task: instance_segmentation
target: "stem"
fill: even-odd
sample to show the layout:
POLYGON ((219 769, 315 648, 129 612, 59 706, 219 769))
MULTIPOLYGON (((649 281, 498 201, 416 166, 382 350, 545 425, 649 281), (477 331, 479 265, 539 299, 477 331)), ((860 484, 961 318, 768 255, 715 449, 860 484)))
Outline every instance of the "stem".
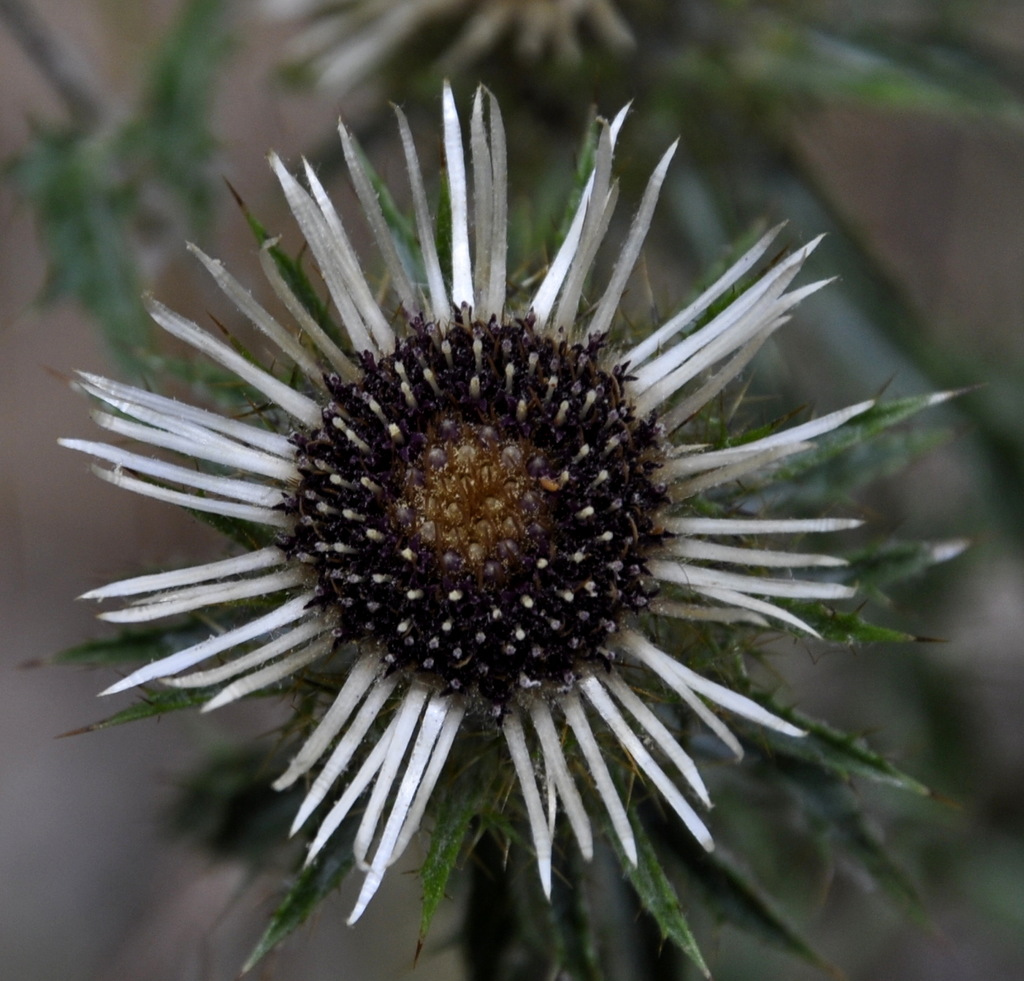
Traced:
POLYGON ((71 116, 85 129, 96 127, 107 115, 105 101, 95 80, 95 75, 79 51, 52 30, 25 0, 0 0, 0 21, 4 22, 11 35, 64 102, 71 116))

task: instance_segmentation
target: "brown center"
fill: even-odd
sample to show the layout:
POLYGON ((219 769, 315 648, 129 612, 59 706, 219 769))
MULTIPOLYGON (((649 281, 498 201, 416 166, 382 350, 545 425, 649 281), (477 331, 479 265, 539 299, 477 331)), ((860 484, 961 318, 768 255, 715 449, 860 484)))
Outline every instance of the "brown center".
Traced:
POLYGON ((517 562, 525 537, 535 529, 549 530, 545 474, 548 463, 524 441, 501 440, 494 429, 486 426, 464 425, 447 434, 448 440, 434 433, 423 453, 420 467, 412 468, 406 473, 402 509, 423 542, 433 545, 443 565, 454 572, 464 564, 490 579, 517 562))

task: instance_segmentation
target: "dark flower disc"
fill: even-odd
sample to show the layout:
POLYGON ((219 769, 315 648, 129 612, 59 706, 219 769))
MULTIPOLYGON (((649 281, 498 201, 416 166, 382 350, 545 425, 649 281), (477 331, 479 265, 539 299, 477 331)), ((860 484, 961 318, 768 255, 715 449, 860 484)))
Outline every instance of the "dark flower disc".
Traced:
POLYGON ((572 685, 581 664, 606 657, 604 643, 626 613, 643 609, 652 590, 643 557, 664 535, 653 519, 668 497, 652 476, 661 463, 659 429, 654 419, 638 419, 624 394, 625 366, 606 371, 599 366, 604 337, 573 344, 536 333, 531 320, 466 324, 458 318, 446 332, 418 319, 393 353, 379 360, 364 352, 361 381, 349 384, 331 375, 322 428, 295 435, 300 484, 284 508, 296 517, 295 532, 281 540, 285 551, 317 572, 317 603, 335 613, 338 640, 376 640, 392 667, 418 670, 441 679, 446 690, 478 694, 500 714, 519 688, 572 685))

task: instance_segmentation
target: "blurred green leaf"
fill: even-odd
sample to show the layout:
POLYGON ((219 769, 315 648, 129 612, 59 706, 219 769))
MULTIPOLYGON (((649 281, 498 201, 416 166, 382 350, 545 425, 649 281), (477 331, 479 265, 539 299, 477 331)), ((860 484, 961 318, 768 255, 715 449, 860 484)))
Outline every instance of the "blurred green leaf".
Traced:
POLYGON ((800 800, 802 810, 819 836, 837 846, 864 869, 876 883, 894 898, 918 921, 924 921, 925 917, 919 897, 904 873, 891 858, 874 832, 869 829, 862 810, 851 788, 841 779, 825 768, 781 751, 776 746, 772 764, 800 800))
POLYGON ((720 849, 707 853, 688 835, 682 834, 665 822, 654 825, 663 847, 671 851, 686 867, 703 896, 705 904, 713 916, 721 922, 729 923, 769 944, 836 976, 840 973, 813 950, 773 906, 757 886, 749 874, 742 871, 723 855, 720 849))
POLYGON ((14 180, 34 211, 49 258, 48 280, 44 300, 73 296, 95 317, 120 368, 137 376, 143 369, 142 355, 151 346, 152 324, 140 301, 140 287, 132 249, 126 231, 137 204, 135 192, 117 175, 118 163, 107 142, 70 131, 38 129, 30 146, 11 167, 14 180))
POLYGON ((913 542, 891 541, 878 544, 849 556, 849 565, 837 571, 842 580, 856 583, 860 594, 877 594, 884 585, 908 579, 921 574, 936 565, 954 559, 965 551, 970 543, 964 538, 938 542, 913 542))
POLYGON ((358 824, 354 817, 349 817, 332 835, 323 851, 311 865, 303 867, 294 878, 285 896, 272 915, 270 923, 244 964, 241 973, 246 974, 268 953, 276 947, 301 925, 330 893, 336 890, 354 866, 352 844, 358 824))
POLYGON ((966 114, 986 117, 1017 126, 1024 121, 1024 104, 997 80, 992 64, 983 64, 963 46, 930 43, 920 36, 908 39, 875 26, 842 34, 831 28, 783 21, 780 17, 767 30, 753 31, 746 42, 737 49, 730 63, 745 84, 756 87, 761 97, 802 95, 821 101, 855 101, 880 110, 928 112, 962 118, 966 114))
POLYGON ((437 907, 444 896, 448 881, 457 861, 471 824, 481 811, 483 793, 480 780, 461 779, 446 790, 441 799, 430 838, 430 845, 419 874, 423 889, 423 906, 421 916, 419 944, 424 942, 437 907))
POLYGON ((195 619, 191 619, 183 625, 150 629, 128 629, 110 638, 91 641, 72 647, 53 656, 50 660, 55 664, 105 665, 156 660, 182 649, 210 635, 209 624, 195 619))
POLYGON ((638 862, 634 866, 616 842, 622 868, 632 884, 643 907, 657 922, 663 937, 670 940, 689 957, 705 978, 711 978, 710 973, 683 912, 677 893, 665 874, 661 861, 651 841, 637 821, 632 823, 638 854, 638 862))
POLYGON ((106 719, 63 734, 65 736, 79 735, 104 729, 201 705, 210 699, 211 693, 205 690, 178 690, 162 691, 143 689, 142 700, 114 714, 106 719))
POLYGON ((758 747, 770 746, 772 753, 788 755, 822 767, 843 778, 859 776, 921 796, 930 796, 931 792, 924 784, 904 773, 883 757, 871 750, 860 736, 837 730, 792 709, 775 704, 772 700, 761 698, 761 703, 771 711, 804 730, 807 735, 797 738, 785 736, 766 727, 758 729, 751 742, 752 751, 759 752, 758 747))
POLYGON ((226 27, 226 0, 188 0, 182 6, 170 31, 162 40, 148 63, 149 70, 138 115, 123 133, 123 154, 127 162, 143 158, 153 170, 155 178, 173 190, 186 207, 192 227, 202 229, 211 217, 211 197, 209 165, 216 143, 209 126, 213 98, 223 61, 230 47, 226 27))

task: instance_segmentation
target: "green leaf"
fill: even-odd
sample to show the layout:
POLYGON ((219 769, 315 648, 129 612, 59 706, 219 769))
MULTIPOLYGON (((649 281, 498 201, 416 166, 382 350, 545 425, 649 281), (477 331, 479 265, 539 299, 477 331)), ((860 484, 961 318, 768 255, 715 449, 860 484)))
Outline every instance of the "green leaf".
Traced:
POLYGON ((136 120, 125 131, 124 155, 126 160, 146 159, 157 179, 169 186, 187 207, 194 227, 204 227, 212 213, 209 166, 216 144, 209 127, 213 96, 223 60, 229 48, 225 24, 225 0, 189 0, 182 6, 177 20, 150 59, 141 110, 136 120))
POLYGON ((207 623, 192 619, 183 625, 150 629, 131 629, 122 631, 114 637, 91 641, 72 647, 52 656, 49 663, 67 665, 106 665, 157 660, 184 648, 208 636, 211 631, 207 623))
POLYGON ((423 907, 421 916, 419 944, 422 946, 437 908, 445 894, 448 880, 460 854, 461 848, 472 822, 481 813, 483 796, 480 781, 463 779, 448 789, 442 798, 430 837, 430 845, 419 875, 423 889, 423 907))
POLYGON ((914 396, 878 403, 847 422, 839 428, 816 439, 814 449, 796 458, 792 463, 780 468, 779 475, 789 480, 856 446, 876 437, 897 425, 906 422, 922 411, 948 401, 961 392, 942 392, 933 394, 914 396))
POLYGON ((799 798, 804 813, 821 836, 842 848, 844 853, 860 864, 867 873, 917 920, 925 920, 919 897, 904 873, 890 857, 875 834, 869 828, 854 794, 845 781, 824 767, 798 758, 791 753, 786 754, 775 751, 773 764, 799 798))
POLYGON ((1024 105, 997 80, 991 67, 980 63, 964 49, 933 44, 920 36, 907 40, 874 28, 844 35, 823 29, 782 22, 774 30, 753 32, 750 43, 733 63, 747 84, 756 84, 764 94, 810 96, 816 99, 858 101, 881 110, 929 112, 961 118, 966 114, 987 117, 1018 126, 1024 121, 1024 105))
POLYGON ((776 604, 797 615, 820 634, 822 638, 830 642, 843 644, 864 643, 903 643, 917 640, 914 636, 898 630, 873 624, 863 619, 858 613, 837 611, 821 603, 807 602, 776 598, 776 604))
POLYGON ((772 753, 790 756, 818 765, 844 778, 859 776, 922 796, 931 796, 930 789, 917 780, 901 771, 879 754, 871 750, 860 736, 837 730, 792 709, 774 704, 773 700, 761 698, 760 702, 769 710, 804 730, 806 735, 802 737, 788 737, 764 727, 758 729, 756 737, 751 742, 762 747, 766 744, 771 747, 772 753))
POLYGON ((683 912, 676 891, 666 876, 659 858, 652 843, 637 821, 632 823, 638 854, 638 862, 634 867, 614 838, 622 867, 633 886, 643 907, 658 924, 663 937, 670 940, 691 959, 705 978, 711 978, 710 973, 683 912))
POLYGON ((574 981, 602 981, 603 975, 598 957, 597 944, 585 885, 587 872, 581 856, 574 850, 571 855, 567 881, 558 877, 553 884, 551 900, 551 915, 556 935, 560 971, 574 981))
POLYGON ((292 882, 284 898, 275 911, 267 928, 247 959, 242 969, 243 974, 248 972, 268 953, 276 947, 302 924, 328 895, 339 887, 354 865, 352 845, 358 822, 351 817, 337 829, 325 848, 314 863, 301 869, 292 882))
POLYGON ((657 825, 659 841, 683 862, 700 890, 711 913, 719 919, 831 974, 838 975, 837 970, 814 951, 773 906, 748 875, 739 869, 723 855, 720 849, 707 853, 690 836, 682 834, 665 822, 657 825))
POLYGON ((43 300, 52 300, 70 296, 76 298, 99 323, 111 351, 122 370, 137 376, 143 371, 142 353, 149 348, 153 325, 140 300, 140 289, 133 251, 126 234, 136 204, 134 193, 122 179, 113 177, 118 165, 108 142, 61 130, 38 130, 29 149, 13 164, 11 173, 20 190, 33 209, 49 259, 48 280, 43 300))
POLYGON ((856 583, 861 593, 878 593, 881 587, 893 582, 902 581, 921 574, 937 564, 952 560, 961 554, 971 544, 965 538, 937 542, 912 542, 892 541, 873 546, 849 557, 849 565, 841 570, 843 579, 856 583))
POLYGON ((211 695, 209 691, 182 690, 160 691, 144 689, 143 699, 105 719, 63 734, 63 736, 73 736, 106 729, 112 727, 201 705, 210 699, 211 695))

